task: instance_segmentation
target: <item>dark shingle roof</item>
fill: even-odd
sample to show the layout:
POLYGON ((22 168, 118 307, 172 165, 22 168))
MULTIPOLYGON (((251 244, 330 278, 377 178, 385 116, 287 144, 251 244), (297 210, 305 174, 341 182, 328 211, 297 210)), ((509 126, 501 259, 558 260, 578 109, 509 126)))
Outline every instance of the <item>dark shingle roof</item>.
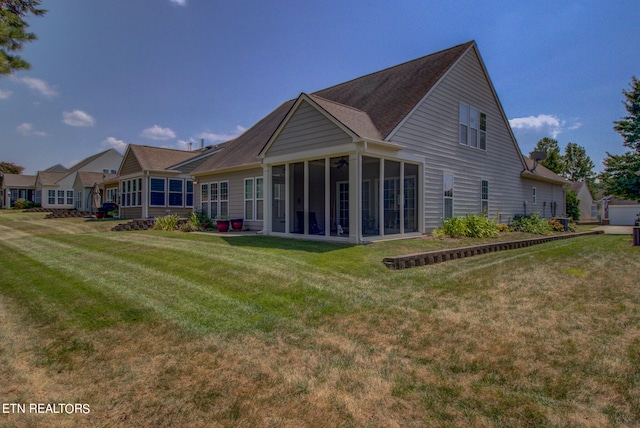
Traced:
POLYGON ((458 59, 475 42, 471 41, 466 43, 438 52, 343 83, 314 93, 316 95, 357 109, 367 113, 383 137, 387 136, 428 92, 433 86, 458 59))
MULTIPOLYGON (((423 98, 433 86, 474 42, 470 41, 466 43, 408 62, 357 78, 313 93, 308 96, 326 111, 354 132, 358 136, 380 140, 385 138, 423 98)), ((228 142, 224 149, 195 170, 195 174, 216 170, 254 164, 258 163, 259 154, 296 101, 290 100, 281 105, 239 137, 228 142)))
POLYGON ((570 184, 570 181, 558 175, 552 171, 540 164, 535 165, 535 161, 532 159, 527 157, 523 157, 525 161, 527 169, 520 174, 524 178, 534 179, 535 180, 549 182, 560 184, 570 184))

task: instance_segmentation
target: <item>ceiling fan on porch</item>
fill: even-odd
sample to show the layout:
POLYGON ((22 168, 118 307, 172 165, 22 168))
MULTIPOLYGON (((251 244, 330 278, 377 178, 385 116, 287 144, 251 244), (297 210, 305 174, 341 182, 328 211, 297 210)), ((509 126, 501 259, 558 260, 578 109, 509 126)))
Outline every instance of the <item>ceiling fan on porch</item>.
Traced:
POLYGON ((346 160, 344 156, 336 162, 334 166, 339 169, 345 166, 348 166, 349 164, 347 158, 346 160))

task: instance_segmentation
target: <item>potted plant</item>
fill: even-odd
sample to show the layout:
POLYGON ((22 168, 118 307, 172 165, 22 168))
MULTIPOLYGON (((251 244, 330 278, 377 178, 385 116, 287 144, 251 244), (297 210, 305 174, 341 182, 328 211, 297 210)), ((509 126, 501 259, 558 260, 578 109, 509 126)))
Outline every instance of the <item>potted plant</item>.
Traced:
POLYGON ((225 215, 221 215, 216 217, 216 221, 217 229, 220 232, 227 232, 229 229, 230 222, 229 221, 228 216, 225 215))
POLYGON ((231 227, 235 230, 241 231, 243 227, 243 219, 241 218, 239 219, 234 219, 230 220, 231 222, 231 227))

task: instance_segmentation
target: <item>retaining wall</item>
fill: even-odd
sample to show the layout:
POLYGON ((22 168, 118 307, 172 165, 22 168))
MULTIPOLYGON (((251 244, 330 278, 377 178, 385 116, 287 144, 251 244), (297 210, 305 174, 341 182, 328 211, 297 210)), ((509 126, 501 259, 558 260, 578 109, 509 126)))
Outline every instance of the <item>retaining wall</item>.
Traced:
POLYGON ((464 247, 398 256, 389 257, 383 258, 383 263, 390 269, 395 270, 428 265, 488 253, 527 247, 557 240, 566 239, 582 236, 600 234, 605 233, 602 231, 590 231, 586 232, 547 236, 514 241, 500 242, 464 247))

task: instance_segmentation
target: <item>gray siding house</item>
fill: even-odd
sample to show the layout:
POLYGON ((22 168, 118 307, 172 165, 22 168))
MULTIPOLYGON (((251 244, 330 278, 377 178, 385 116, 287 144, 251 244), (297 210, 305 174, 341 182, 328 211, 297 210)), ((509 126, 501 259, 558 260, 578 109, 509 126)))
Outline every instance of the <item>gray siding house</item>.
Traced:
POLYGON ((506 222, 515 215, 536 211, 548 217, 565 213, 565 180, 522 155, 475 43, 472 41, 310 94, 304 94, 283 104, 235 140, 227 142, 221 152, 210 158, 192 172, 195 183, 195 206, 209 214, 243 218, 246 226, 269 235, 342 241, 353 243, 422 235, 441 225, 441 219, 475 213, 485 213, 506 222))

